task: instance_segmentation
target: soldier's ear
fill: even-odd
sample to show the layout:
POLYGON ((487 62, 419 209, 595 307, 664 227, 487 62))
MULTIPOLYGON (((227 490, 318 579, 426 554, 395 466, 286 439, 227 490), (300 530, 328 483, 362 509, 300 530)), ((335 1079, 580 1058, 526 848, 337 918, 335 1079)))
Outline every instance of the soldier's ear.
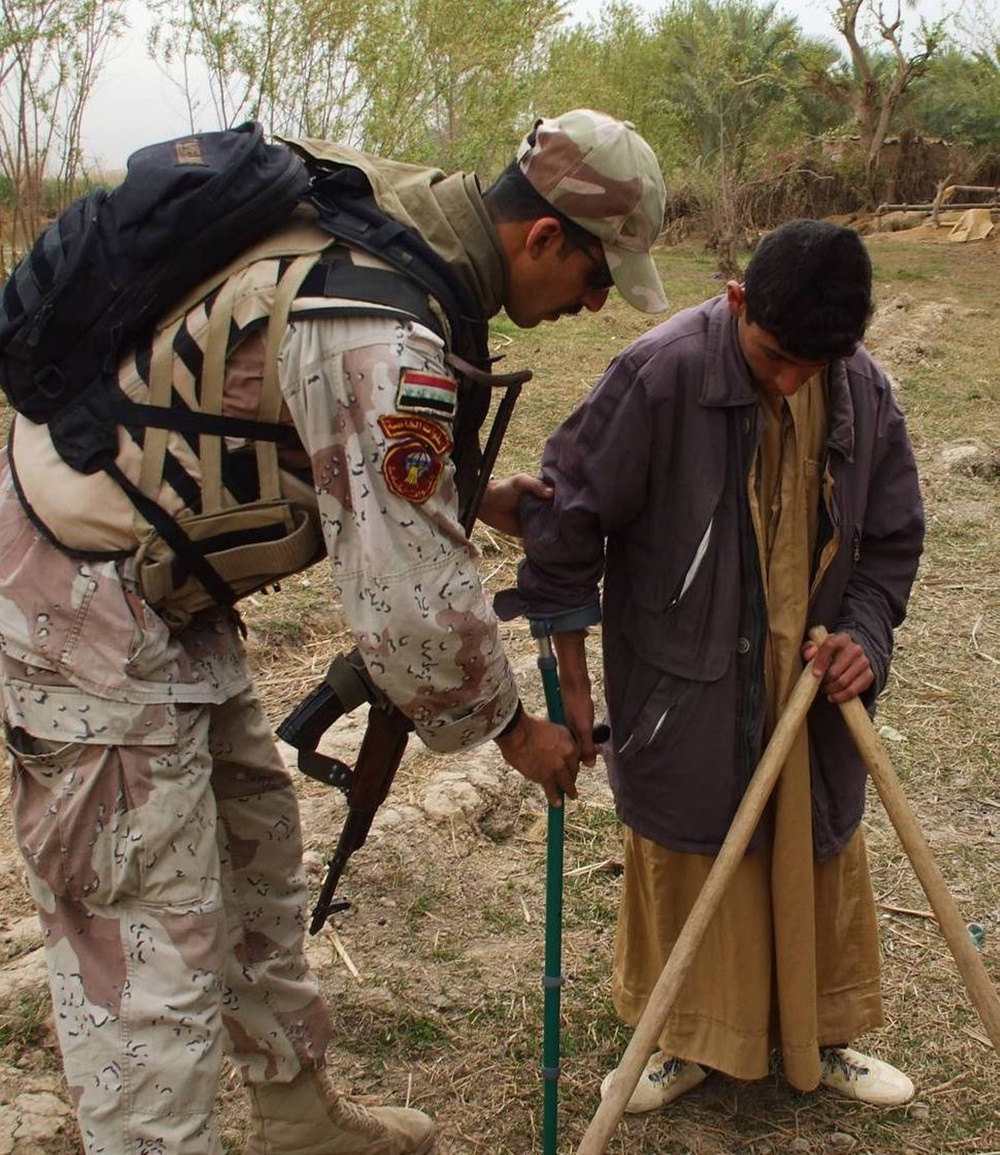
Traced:
POLYGON ((542 217, 532 222, 525 237, 524 246, 526 253, 530 256, 537 259, 553 246, 561 244, 564 234, 563 227, 555 217, 542 217))

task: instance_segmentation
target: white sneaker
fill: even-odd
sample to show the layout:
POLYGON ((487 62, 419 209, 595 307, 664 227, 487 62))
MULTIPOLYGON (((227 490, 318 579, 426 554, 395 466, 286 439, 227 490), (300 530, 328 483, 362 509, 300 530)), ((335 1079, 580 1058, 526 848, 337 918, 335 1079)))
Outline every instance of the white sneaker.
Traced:
POLYGON ((912 1081, 902 1072, 883 1061, 860 1053, 850 1048, 823 1047, 821 1051, 822 1066, 820 1084, 839 1094, 870 1104, 884 1106, 896 1106, 904 1104, 914 1097, 915 1090, 912 1081))
MULTIPOLYGON (((708 1072, 696 1063, 664 1055, 660 1050, 651 1056, 625 1109, 626 1113, 642 1113, 660 1109, 700 1083, 707 1077, 708 1072)), ((605 1097, 617 1072, 617 1068, 604 1077, 601 1086, 601 1098, 605 1097)))

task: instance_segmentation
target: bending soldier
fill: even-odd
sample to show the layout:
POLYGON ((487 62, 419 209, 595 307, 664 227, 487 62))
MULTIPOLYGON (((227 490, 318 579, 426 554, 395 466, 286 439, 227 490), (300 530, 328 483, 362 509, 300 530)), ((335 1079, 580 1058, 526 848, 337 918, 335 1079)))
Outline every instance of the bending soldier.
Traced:
MULTIPOLYGON (((151 549, 136 552, 135 511, 107 474, 76 474, 53 453, 48 428, 18 416, 0 473, 0 665, 15 827, 44 929, 56 1024, 85 1149, 107 1155, 159 1151, 219 1155, 212 1114, 223 1053, 228 1051, 253 1101, 251 1152, 405 1155, 434 1149, 434 1124, 418 1110, 362 1107, 336 1094, 323 1066, 331 1026, 303 952, 304 879, 297 802, 248 672, 236 616, 230 609, 172 601, 174 566, 151 549)), ((457 338, 440 306, 390 265, 350 245, 282 251, 252 260, 122 361, 117 384, 128 397, 204 398, 217 387, 223 414, 284 422, 298 439, 278 452, 280 491, 305 506, 332 565, 337 594, 374 683, 409 717, 428 748, 450 754, 493 739, 508 763, 541 785, 550 799, 573 793, 579 752, 567 730, 525 713, 458 514, 456 464, 466 395, 452 367, 457 338), (292 265, 303 275, 271 348, 269 327, 292 265), (226 341, 218 379, 211 377, 213 332, 226 341)), ((483 194, 475 177, 399 164, 312 140, 291 144, 323 162, 363 174, 382 210, 428 243, 485 319, 503 308, 520 327, 603 306, 613 285, 637 308, 652 312, 666 305, 649 251, 663 219, 664 184, 651 150, 629 125, 597 112, 579 110, 539 121, 500 180, 483 194)), ((197 436, 120 427, 117 466, 169 513, 219 508, 219 493, 239 493, 246 467, 268 461, 258 445, 228 441, 210 463, 197 436)), ((491 525, 516 532, 518 496, 541 485, 523 475, 489 486, 480 513, 491 525)))

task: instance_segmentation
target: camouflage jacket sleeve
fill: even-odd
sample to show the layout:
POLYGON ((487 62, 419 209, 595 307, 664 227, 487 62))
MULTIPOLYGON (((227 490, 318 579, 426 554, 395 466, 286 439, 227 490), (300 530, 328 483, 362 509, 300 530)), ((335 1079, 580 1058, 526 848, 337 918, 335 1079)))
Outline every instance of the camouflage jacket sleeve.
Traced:
POLYGON ((496 618, 483 592, 477 568, 478 555, 459 524, 453 465, 449 455, 457 396, 455 380, 443 362, 443 344, 431 331, 416 323, 369 316, 301 320, 290 323, 279 357, 281 388, 310 460, 336 592, 373 680, 413 722, 424 743, 433 750, 447 752, 478 744, 496 734, 512 715, 518 698, 514 677, 500 642, 496 618))

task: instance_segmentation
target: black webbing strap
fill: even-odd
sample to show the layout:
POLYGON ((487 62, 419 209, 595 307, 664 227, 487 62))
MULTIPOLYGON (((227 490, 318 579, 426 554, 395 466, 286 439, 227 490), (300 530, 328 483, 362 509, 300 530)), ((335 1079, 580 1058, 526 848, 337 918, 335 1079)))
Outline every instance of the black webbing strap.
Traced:
MULTIPOLYGON (((386 261, 437 301, 446 316, 450 332, 450 347, 478 368, 487 372, 491 364, 488 342, 488 323, 480 303, 461 282, 449 265, 420 235, 390 218, 379 207, 364 172, 349 165, 326 170, 321 164, 315 169, 308 199, 318 213, 318 224, 336 238, 386 261)), ((452 454, 460 503, 469 502, 480 470, 479 430, 489 411, 490 392, 470 383, 467 378, 459 383, 459 406, 454 426, 452 454)))
POLYGON ((163 429, 185 434, 203 434, 252 440, 263 440, 281 443, 295 441, 295 430, 289 426, 258 422, 254 420, 206 413, 185 408, 175 394, 175 403, 168 408, 134 402, 124 397, 113 399, 112 411, 120 424, 163 429))
POLYGON ((322 174, 314 178, 308 199, 319 213, 319 226, 339 239, 382 259, 416 282, 440 304, 448 320, 453 344, 470 360, 487 369, 489 363, 488 327, 480 306, 462 286, 445 260, 417 234, 389 217, 379 208, 369 187, 365 195, 358 195, 361 182, 367 185, 367 179, 359 170, 348 168, 322 174))
MULTIPOLYGON (((300 301, 311 297, 336 298, 381 305, 417 320, 444 338, 440 321, 428 304, 427 291, 408 277, 388 270, 354 265, 343 246, 333 246, 324 253, 305 279, 299 293, 300 301)), ((297 317, 308 313, 308 304, 304 308, 296 307, 294 311, 297 317)), ((373 310, 365 309, 362 315, 373 316, 373 310)))
POLYGON ((224 582, 193 541, 188 536, 179 523, 154 501, 145 495, 123 472, 112 460, 103 465, 106 473, 116 481, 129 497, 137 510, 161 536, 190 575, 200 583, 216 602, 223 606, 232 607, 238 598, 231 588, 224 582))

